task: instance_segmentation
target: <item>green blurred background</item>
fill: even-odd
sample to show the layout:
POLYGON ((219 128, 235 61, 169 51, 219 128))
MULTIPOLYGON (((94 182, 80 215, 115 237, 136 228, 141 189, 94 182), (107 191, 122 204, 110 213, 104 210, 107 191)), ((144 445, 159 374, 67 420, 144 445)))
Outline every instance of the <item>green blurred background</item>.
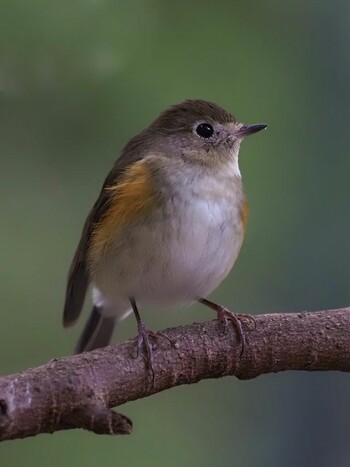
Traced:
MULTIPOLYGON (((350 3, 345 1, 302 0, 230 1, 146 1, 78 0, 49 2, 42 0, 2 0, 0 7, 1 166, 0 175, 1 250, 0 373, 12 373, 70 353, 84 322, 68 332, 60 326, 67 270, 85 218, 98 193, 103 179, 124 143, 166 107, 185 98, 204 98, 221 104, 246 123, 268 122, 269 130, 245 142, 241 152, 241 167, 250 204, 250 218, 245 244, 234 271, 214 295, 217 300, 238 311, 257 313, 324 309, 350 305, 349 127, 350 29, 350 3)), ((229 378, 178 388, 123 406, 121 410, 135 421, 132 437, 101 437, 77 430, 1 444, 0 463, 4 466, 260 466, 297 466, 350 466, 350 382, 348 374, 290 373, 264 376, 246 383, 229 378)), ((214 318, 211 312, 198 305, 185 310, 162 313, 143 312, 144 321, 154 329, 214 318)), ((133 318, 120 325, 117 341, 136 335, 133 318)))

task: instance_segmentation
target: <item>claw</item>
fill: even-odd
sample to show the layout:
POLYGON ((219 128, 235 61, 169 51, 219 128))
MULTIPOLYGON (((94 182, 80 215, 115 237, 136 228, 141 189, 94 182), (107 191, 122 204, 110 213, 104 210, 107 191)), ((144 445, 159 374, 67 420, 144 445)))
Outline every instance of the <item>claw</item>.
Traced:
POLYGON ((176 343, 168 336, 163 332, 156 332, 149 330, 141 321, 138 325, 137 350, 137 357, 139 357, 142 347, 144 347, 146 359, 146 362, 152 375, 152 383, 155 377, 155 373, 153 363, 153 351, 155 347, 150 343, 150 337, 156 339, 160 337, 168 340, 172 346, 176 347, 176 343))
POLYGON ((254 331, 256 328, 256 321, 254 317, 250 315, 240 314, 235 314, 238 319, 242 322, 242 321, 246 321, 253 324, 254 326, 254 331))
POLYGON ((138 329, 137 346, 137 357, 139 357, 141 350, 142 345, 145 350, 146 362, 152 374, 152 384, 154 381, 155 373, 153 363, 153 347, 150 342, 150 337, 156 338, 161 337, 166 338, 172 345, 176 347, 176 345, 173 340, 168 337, 165 333, 161 332, 156 332, 148 330, 146 326, 143 323, 137 308, 136 302, 134 298, 130 297, 130 303, 133 309, 137 322, 138 329))
POLYGON ((138 358, 141 352, 141 348, 144 347, 147 365, 151 371, 152 375, 152 381, 154 381, 155 371, 154 373, 153 358, 153 348, 149 340, 150 332, 143 323, 138 323, 137 349, 137 356, 138 358))
POLYGON ((234 326, 237 331, 239 339, 241 343, 241 350, 240 355, 242 358, 245 348, 245 342, 244 335, 241 322, 247 320, 252 321, 256 327, 255 321, 253 317, 246 315, 239 314, 235 314, 231 312, 226 308, 220 305, 214 303, 206 299, 202 298, 199 302, 209 307, 217 312, 217 319, 223 324, 224 332, 225 333, 227 332, 228 322, 230 321, 234 326))
POLYGON ((240 318, 236 315, 229 311, 229 310, 222 306, 218 306, 217 313, 217 319, 223 323, 224 329, 224 333, 226 333, 228 324, 229 321, 233 324, 237 331, 241 345, 241 349, 240 356, 242 356, 244 352, 245 346, 245 341, 241 323, 240 318))

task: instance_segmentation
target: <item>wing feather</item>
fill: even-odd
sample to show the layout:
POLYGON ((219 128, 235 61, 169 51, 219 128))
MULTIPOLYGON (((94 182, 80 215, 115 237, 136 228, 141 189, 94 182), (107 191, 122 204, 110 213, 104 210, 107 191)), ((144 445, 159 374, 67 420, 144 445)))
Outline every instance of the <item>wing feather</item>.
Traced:
POLYGON ((65 328, 74 324, 80 315, 85 299, 86 293, 90 282, 87 264, 87 255, 95 227, 103 217, 110 205, 113 193, 109 188, 117 184, 120 177, 129 166, 142 159, 145 151, 143 132, 131 139, 123 150, 119 158, 105 180, 99 196, 88 216, 85 222, 80 240, 69 270, 63 316, 63 324, 65 328))
POLYGON ((89 284, 89 276, 86 261, 86 257, 90 240, 94 226, 104 214, 109 204, 109 198, 104 188, 89 214, 84 226, 81 238, 69 269, 63 317, 64 328, 74 324, 78 318, 84 303, 86 294, 89 284))

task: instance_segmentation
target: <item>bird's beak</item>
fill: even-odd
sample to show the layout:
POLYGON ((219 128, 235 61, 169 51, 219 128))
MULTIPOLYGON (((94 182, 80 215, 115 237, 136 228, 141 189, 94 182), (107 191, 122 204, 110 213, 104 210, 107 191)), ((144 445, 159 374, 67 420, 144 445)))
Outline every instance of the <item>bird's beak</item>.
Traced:
POLYGON ((235 137, 242 138, 253 134, 265 129, 268 126, 265 124, 254 124, 252 125, 245 125, 240 128, 236 133, 235 131, 235 137))

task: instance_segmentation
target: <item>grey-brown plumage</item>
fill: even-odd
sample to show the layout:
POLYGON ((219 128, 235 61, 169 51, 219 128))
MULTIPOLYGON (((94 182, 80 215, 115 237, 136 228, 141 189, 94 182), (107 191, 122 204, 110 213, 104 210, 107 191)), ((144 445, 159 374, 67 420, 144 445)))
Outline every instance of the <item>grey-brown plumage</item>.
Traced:
POLYGON ((217 105, 208 101, 198 100, 187 100, 179 104, 173 106, 163 112, 149 127, 154 130, 166 133, 177 132, 187 132, 192 130, 192 125, 197 121, 203 120, 211 122, 217 122, 222 124, 229 123, 236 123, 237 121, 233 115, 217 105))
POLYGON ((188 133, 192 131, 192 124, 200 119, 206 118, 212 121, 217 121, 221 123, 236 122, 235 117, 214 103, 202 100, 186 100, 181 103, 173 106, 166 110, 144 130, 131 139, 125 146, 104 182, 99 196, 88 216, 84 226, 82 234, 69 271, 63 317, 64 328, 74 324, 80 315, 85 299, 90 280, 86 262, 89 245, 94 229, 106 212, 110 203, 110 193, 107 188, 117 183, 120 176, 131 165, 141 159, 156 146, 157 139, 161 137, 161 132, 172 133, 188 133))
MULTIPOLYGON (((134 137, 126 144, 105 181, 99 196, 85 223, 80 241, 69 271, 63 318, 64 327, 75 323, 82 309, 89 284, 94 283, 94 308, 76 349, 79 352, 108 344, 116 319, 121 319, 130 312, 130 302, 148 303, 154 306, 192 301, 204 297, 220 283, 234 263, 243 239, 244 227, 242 212, 244 208, 244 197, 238 164, 238 153, 241 141, 247 135, 260 130, 265 126, 244 127, 231 114, 215 104, 200 100, 187 100, 166 110, 144 130, 134 137), (125 197, 118 200, 118 188, 125 178, 140 161, 148 171, 147 177, 154 184, 152 189, 156 190, 157 208, 149 218, 144 218, 141 223, 133 222, 112 237, 107 250, 98 255, 89 255, 100 226, 105 225, 113 203, 114 213, 123 211, 115 208, 125 197), (213 129, 212 137, 206 138, 197 133, 196 128, 202 123, 213 129), (142 225, 145 236, 140 236, 137 230, 142 225), (120 250, 120 240, 122 235, 124 248, 120 250), (130 245, 124 240, 128 238, 132 239, 130 245), (233 241, 230 249, 230 234, 233 241), (210 264, 205 260, 210 257, 210 264)), ((142 205, 144 200, 140 198, 137 205, 142 205)))
POLYGON ((114 330, 115 324, 115 318, 106 318, 102 316, 97 307, 94 306, 91 313, 89 318, 79 339, 75 348, 75 353, 80 353, 84 351, 87 351, 106 346, 108 345, 114 330))

